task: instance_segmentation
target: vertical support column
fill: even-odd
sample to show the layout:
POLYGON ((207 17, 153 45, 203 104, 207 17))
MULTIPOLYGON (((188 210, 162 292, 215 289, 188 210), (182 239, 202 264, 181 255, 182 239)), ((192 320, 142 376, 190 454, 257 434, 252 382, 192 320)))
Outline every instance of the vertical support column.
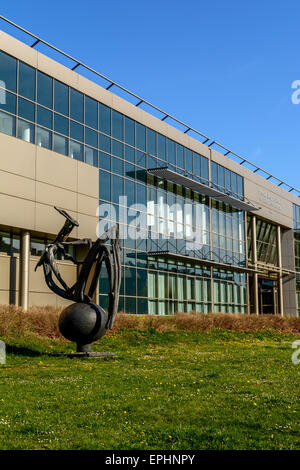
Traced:
POLYGON ((21 252, 20 256, 21 268, 21 279, 20 300, 20 304, 23 309, 26 310, 28 309, 29 289, 29 273, 30 251, 30 232, 24 231, 21 236, 21 252))
POLYGON ((281 239, 281 228, 278 224, 277 229, 277 245, 278 265, 280 270, 278 276, 278 289, 279 303, 278 301, 280 315, 283 316, 284 314, 283 299, 283 295, 282 274, 282 260, 281 239))
MULTIPOLYGON (((253 215, 251 220, 251 224, 252 246, 252 260, 255 270, 257 270, 257 250, 256 229, 256 217, 257 216, 253 215)), ((256 271, 253 275, 253 289, 254 309, 254 313, 258 315, 259 313, 258 289, 258 275, 256 271)))

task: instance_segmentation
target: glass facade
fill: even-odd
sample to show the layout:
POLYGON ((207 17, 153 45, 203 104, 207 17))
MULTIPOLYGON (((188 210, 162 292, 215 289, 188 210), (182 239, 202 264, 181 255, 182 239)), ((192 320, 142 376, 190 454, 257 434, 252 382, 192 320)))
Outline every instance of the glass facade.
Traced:
MULTIPOLYGON (((259 263, 271 265, 278 266, 278 258, 277 235, 277 226, 261 219, 257 218, 256 224, 257 256, 257 262, 259 263)), ((248 258, 251 262, 252 258, 252 245, 251 222, 251 216, 248 216, 247 222, 248 232, 248 258)))
MULTIPOLYGON (((244 212, 147 173, 147 169, 167 166, 177 172, 206 185, 210 182, 216 189, 240 199, 244 196, 243 180, 241 176, 214 162, 210 166, 207 158, 114 110, 55 79, 0 51, 0 91, 4 92, 5 99, 0 102, 0 131, 89 164, 99 168, 99 204, 112 203, 112 208, 104 221, 108 225, 121 220, 121 232, 128 234, 122 241, 122 280, 120 302, 120 309, 130 313, 172 314, 177 311, 217 312, 245 312, 247 308, 246 275, 226 269, 219 269, 205 266, 205 261, 241 266, 246 266, 245 227, 245 216, 244 212), (191 262, 180 259, 178 255, 191 258, 191 262), (130 233, 140 233, 135 239, 130 233)), ((100 303, 106 308, 107 277, 103 271, 100 282, 100 303)), ((39 256, 47 240, 32 239, 31 245, 32 255, 39 256)))

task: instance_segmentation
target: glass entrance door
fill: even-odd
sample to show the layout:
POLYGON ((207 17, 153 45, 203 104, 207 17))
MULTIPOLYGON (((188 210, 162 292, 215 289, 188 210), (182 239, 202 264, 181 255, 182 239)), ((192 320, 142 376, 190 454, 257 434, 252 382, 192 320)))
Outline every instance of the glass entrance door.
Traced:
POLYGON ((265 279, 259 279, 258 282, 259 304, 259 312, 262 314, 278 314, 278 296, 277 281, 273 280, 265 279))

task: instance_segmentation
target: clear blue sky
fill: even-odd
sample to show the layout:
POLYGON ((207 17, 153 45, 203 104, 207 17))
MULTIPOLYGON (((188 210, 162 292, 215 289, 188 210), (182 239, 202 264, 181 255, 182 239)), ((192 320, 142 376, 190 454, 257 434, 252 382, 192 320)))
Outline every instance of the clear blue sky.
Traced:
MULTIPOLYGON (((27 0, 23 2, 6 2, 1 7, 1 14, 65 51, 204 133, 300 189, 300 105, 293 105, 291 101, 291 83, 300 78, 300 2, 296 0, 287 0, 283 2, 267 0, 255 0, 244 2, 237 0, 149 0, 91 0, 81 1, 57 0, 47 1, 27 0)), ((9 31, 1 21, 0 28, 9 31)))

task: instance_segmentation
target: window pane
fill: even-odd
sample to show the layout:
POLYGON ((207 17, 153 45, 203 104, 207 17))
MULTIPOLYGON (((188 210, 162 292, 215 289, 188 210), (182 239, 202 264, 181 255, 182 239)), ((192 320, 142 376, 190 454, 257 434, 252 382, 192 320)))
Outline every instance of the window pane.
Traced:
POLYGON ((145 151, 146 145, 145 141, 147 140, 145 138, 146 134, 145 127, 142 125, 138 123, 136 123, 136 147, 140 149, 145 151))
POLYGON ((69 112, 69 103, 68 86, 67 86, 62 83, 55 80, 54 85, 54 107, 55 111, 56 111, 67 116, 68 116, 69 112))
POLYGON ((53 148, 54 151, 64 155, 68 155, 68 139, 62 136, 55 134, 54 133, 53 148))
POLYGON ((113 155, 117 156, 122 158, 123 156, 123 144, 120 142, 113 139, 112 140, 112 149, 111 151, 113 155))
POLYGON ((0 132, 2 132, 6 134, 14 136, 15 134, 15 117, 8 114, 0 111, 0 132))
POLYGON ((135 124, 133 120, 129 118, 125 117, 125 142, 133 146, 135 145, 135 124))
POLYGON ((35 120, 35 105, 29 101, 22 98, 19 98, 18 101, 18 115, 23 118, 34 122, 35 120))
POLYGON ((134 163, 135 159, 135 153, 134 149, 126 145, 125 146, 125 159, 126 161, 134 163))
POLYGON ((40 106, 37 106, 37 123, 48 128, 52 129, 52 112, 40 106))
POLYGON ((83 94, 71 88, 70 91, 70 117, 75 120, 83 123, 83 94))
POLYGON ((83 126, 73 121, 70 121, 70 137, 74 139, 79 140, 83 142, 83 126))
POLYGON ((110 201, 110 189, 111 185, 110 180, 110 174, 101 170, 99 172, 99 195, 100 199, 103 199, 107 201, 110 201))
POLYGON ((90 130, 92 129, 86 128, 85 129, 85 143, 87 143, 87 144, 97 148, 98 141, 98 137, 97 132, 90 130))
POLYGON ((176 144, 176 150, 177 162, 177 166, 183 169, 184 167, 185 169, 184 162, 184 149, 182 145, 176 144))
POLYGON ((78 160, 83 161, 83 145, 77 142, 70 140, 70 157, 75 159, 78 160))
POLYGON ((123 115, 113 110, 112 111, 112 136, 119 140, 123 140, 123 115))
POLYGON ((156 156, 156 132, 150 129, 147 129, 147 152, 151 154, 156 156))
POLYGON ((102 134, 99 134, 99 149, 105 151, 105 152, 110 153, 111 149, 111 139, 108 137, 102 134))
POLYGON ((89 164, 94 166, 98 166, 97 150, 94 149, 89 147, 85 147, 85 162, 89 164))
POLYGON ((164 160, 166 159, 166 137, 159 134, 158 133, 157 138, 158 142, 157 143, 158 157, 164 160))
POLYGON ((1 110, 9 112, 13 114, 16 114, 16 97, 15 95, 4 90, 0 90, 0 108, 1 110))
POLYGON ((37 102, 47 107, 52 108, 52 78, 38 71, 37 76, 37 102))
POLYGON ((109 170, 110 171, 111 167, 110 169, 111 156, 103 152, 99 152, 99 167, 103 169, 109 170))
POLYGON ((35 69, 21 62, 19 62, 19 94, 33 101, 35 101, 35 69))
POLYGON ((175 143, 172 141, 168 139, 167 140, 167 158, 168 162, 174 165, 175 165, 175 143))
POLYGON ((18 124, 17 137, 25 141, 29 142, 34 143, 34 124, 18 119, 18 124))
POLYGON ((99 130, 104 133, 110 135, 111 133, 111 110, 107 106, 100 104, 99 105, 99 130))
POLYGON ((86 96, 85 99, 85 124, 95 129, 99 128, 98 127, 98 105, 96 101, 86 96))
POLYGON ((55 113, 54 114, 54 130, 65 135, 68 135, 68 131, 69 123, 68 119, 61 116, 55 113))
POLYGON ((46 148, 51 149, 52 145, 51 144, 52 136, 52 132, 48 131, 37 126, 36 131, 36 143, 38 146, 46 148))
POLYGON ((13 58, 5 53, 0 51, 0 87, 16 92, 17 65, 17 61, 13 58))

